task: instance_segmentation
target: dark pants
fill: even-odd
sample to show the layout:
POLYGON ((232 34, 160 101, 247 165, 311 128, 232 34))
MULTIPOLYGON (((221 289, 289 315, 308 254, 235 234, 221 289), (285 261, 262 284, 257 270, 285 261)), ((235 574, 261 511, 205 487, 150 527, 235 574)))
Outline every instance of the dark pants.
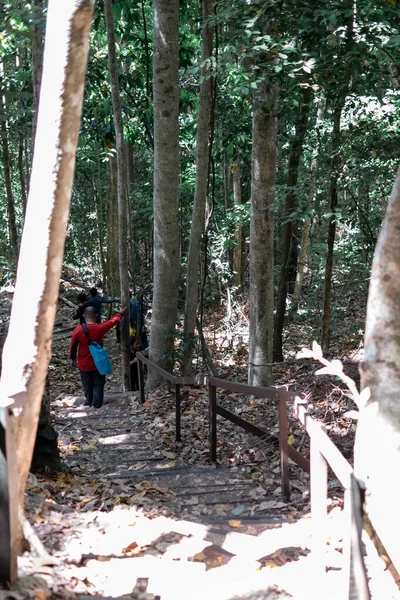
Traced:
POLYGON ((86 401, 95 408, 99 408, 103 405, 104 390, 105 380, 105 376, 100 374, 97 370, 93 371, 84 371, 80 370, 82 385, 84 390, 86 401))

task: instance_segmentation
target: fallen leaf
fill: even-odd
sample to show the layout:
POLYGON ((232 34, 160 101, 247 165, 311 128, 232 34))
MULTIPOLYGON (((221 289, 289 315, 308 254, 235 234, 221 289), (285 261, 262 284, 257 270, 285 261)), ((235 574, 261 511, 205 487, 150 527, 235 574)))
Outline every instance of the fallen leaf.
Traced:
POLYGON ((122 549, 122 553, 126 553, 130 552, 134 550, 140 546, 135 542, 133 542, 126 547, 122 549))
POLYGON ((240 520, 230 520, 228 523, 230 527, 234 528, 238 528, 241 527, 242 523, 240 520))

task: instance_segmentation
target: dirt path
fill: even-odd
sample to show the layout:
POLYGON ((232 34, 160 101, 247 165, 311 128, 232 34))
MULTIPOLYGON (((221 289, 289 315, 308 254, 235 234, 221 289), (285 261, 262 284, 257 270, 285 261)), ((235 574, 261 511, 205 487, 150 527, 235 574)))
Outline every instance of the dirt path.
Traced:
MULTIPOLYGON (((265 497, 265 490, 236 467, 217 467, 201 464, 195 465, 176 458, 173 451, 161 450, 157 436, 168 430, 168 422, 155 418, 151 428, 149 416, 138 403, 135 395, 110 395, 104 407, 97 411, 79 405, 81 398, 67 397, 55 401, 56 421, 69 472, 61 475, 56 480, 32 478, 27 491, 27 512, 35 532, 47 550, 48 557, 32 552, 21 557, 21 571, 44 577, 53 593, 114 597, 126 595, 144 600, 159 597, 163 600, 257 598, 270 600, 287 597, 310 599, 310 583, 315 577, 310 551, 310 518, 295 520, 292 508, 275 496, 265 497)), ((329 586, 324 583, 324 598, 340 598, 341 554, 332 548, 329 558, 332 568, 327 575, 329 586)))

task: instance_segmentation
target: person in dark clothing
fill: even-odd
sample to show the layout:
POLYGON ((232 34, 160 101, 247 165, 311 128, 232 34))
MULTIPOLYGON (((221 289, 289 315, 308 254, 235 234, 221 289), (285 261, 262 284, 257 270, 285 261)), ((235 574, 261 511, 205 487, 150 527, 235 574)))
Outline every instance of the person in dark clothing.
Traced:
MULTIPOLYGON (((130 330, 134 337, 137 333, 138 329, 138 314, 139 310, 138 307, 138 303, 134 296, 132 298, 132 292, 130 292, 130 302, 129 306, 130 310, 129 314, 130 316, 130 330)), ((120 325, 118 322, 116 329, 116 339, 117 343, 121 343, 121 336, 120 325)))
POLYGON ((88 305, 94 307, 96 311, 97 315, 96 323, 101 323, 101 312, 102 304, 110 304, 116 301, 116 298, 106 298, 98 295, 98 292, 96 288, 90 288, 90 298, 88 301, 88 305))
POLYGON ((149 344, 146 332, 144 331, 130 338, 130 370, 131 386, 131 390, 138 390, 139 388, 138 370, 137 365, 138 360, 135 353, 140 352, 146 356, 147 356, 149 349, 149 344))
POLYGON ((85 322, 84 315, 84 311, 89 305, 86 294, 84 293, 79 293, 77 297, 78 304, 78 308, 77 309, 73 315, 72 319, 79 319, 80 323, 81 324, 85 322))
POLYGON ((86 399, 84 405, 99 409, 103 404, 105 376, 100 374, 96 367, 89 348, 89 341, 96 341, 103 346, 103 335, 118 323, 124 315, 128 315, 129 307, 124 308, 111 319, 102 323, 96 323, 97 314, 93 306, 88 306, 84 312, 84 317, 88 331, 87 336, 82 326, 78 326, 73 330, 70 346, 70 358, 72 367, 78 366, 80 371, 82 384, 86 399))

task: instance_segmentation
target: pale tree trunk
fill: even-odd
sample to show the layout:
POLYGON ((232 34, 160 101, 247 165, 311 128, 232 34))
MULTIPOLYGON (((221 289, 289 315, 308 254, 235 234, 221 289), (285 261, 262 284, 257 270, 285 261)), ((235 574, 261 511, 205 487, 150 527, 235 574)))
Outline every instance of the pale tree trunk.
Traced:
POLYGON ((117 191, 117 166, 116 159, 113 155, 108 162, 108 191, 107 214, 107 279, 108 293, 113 296, 118 296, 120 288, 119 267, 118 229, 118 214, 117 191))
MULTIPOLYGON (((33 30, 32 53, 32 78, 33 100, 33 110, 32 133, 32 145, 34 145, 37 121, 38 116, 39 96, 41 84, 43 57, 43 29, 37 24, 35 24, 33 30)), ((35 20, 39 20, 40 16, 43 16, 44 5, 42 0, 34 0, 33 5, 33 11, 35 20)))
MULTIPOLYGON (((283 361, 283 330, 289 281, 291 273, 290 264, 291 255, 296 249, 295 227, 294 218, 290 218, 282 227, 282 248, 280 274, 276 310, 274 329, 274 361, 279 362, 283 361)), ((298 204, 298 196, 296 188, 298 179, 299 166, 303 151, 305 135, 307 128, 309 108, 312 90, 310 86, 303 90, 301 103, 298 110, 295 127, 295 132, 288 163, 288 175, 287 190, 285 213, 286 218, 297 212, 298 204)))
POLYGON ((365 410, 361 411, 357 430, 355 450, 355 465, 357 476, 367 484, 367 508, 371 521, 397 570, 400 571, 400 523, 397 516, 400 493, 400 479, 398 475, 400 468, 400 326, 400 249, 399 240, 400 218, 400 171, 399 169, 374 255, 368 299, 365 338, 365 354, 360 366, 361 382, 362 388, 370 387, 371 397, 365 410))
POLYGON ((203 22, 201 68, 201 77, 198 113, 196 143, 196 178, 188 256, 184 329, 184 347, 183 370, 185 374, 189 374, 192 368, 192 362, 198 298, 199 282, 199 273, 202 237, 204 228, 209 176, 209 142, 212 101, 213 78, 210 76, 211 68, 210 62, 212 54, 213 28, 206 22, 213 13, 214 0, 203 0, 203 22))
POLYGON ((5 101, 3 94, 3 89, 0 92, 0 104, 1 114, 0 127, 2 146, 3 159, 4 181, 6 190, 7 206, 8 229, 9 239, 9 251, 11 260, 16 262, 18 255, 18 237, 16 223, 16 217, 14 199, 12 188, 11 163, 11 159, 8 140, 8 128, 5 101))
POLYGON ((76 146, 80 122, 88 48, 88 42, 93 6, 91 0, 50 0, 49 5, 43 78, 30 190, 21 248, 9 330, 3 353, 0 392, 0 404, 15 400, 24 408, 19 416, 12 416, 12 410, 6 415, 6 427, 14 420, 16 456, 18 468, 18 503, 23 506, 24 490, 30 466, 51 352, 51 344, 58 294, 74 170, 76 146), (30 302, 25 302, 28 289, 30 302))
MULTIPOLYGON (((105 19, 106 23, 111 90, 116 139, 117 161, 117 193, 118 203, 119 255, 120 297, 122 306, 129 306, 128 244, 128 196, 125 145, 123 133, 122 112, 120 97, 116 52, 116 47, 114 23, 112 11, 112 0, 104 0, 105 19)), ((129 319, 123 319, 121 323, 121 354, 123 391, 130 390, 129 343, 129 319)))
MULTIPOLYGON (((304 277, 304 273, 310 246, 311 219, 309 217, 303 226, 300 253, 298 263, 298 267, 295 286, 292 298, 292 309, 293 315, 296 311, 301 297, 301 293, 304 277)), ((320 143, 320 141, 314 151, 311 163, 309 182, 309 203, 313 208, 316 198, 316 189, 320 143)), ((318 131, 324 119, 326 103, 325 97, 321 97, 318 102, 317 117, 315 126, 318 131)))
POLYGON ((253 98, 252 153, 252 177, 250 231, 250 313, 248 381, 250 385, 267 386, 272 383, 272 367, 267 364, 272 362, 273 336, 274 274, 274 224, 273 209, 275 196, 278 86, 274 84, 267 90, 264 84, 260 84, 253 98))
POLYGON ((329 348, 331 327, 331 306, 332 300, 331 296, 334 252, 334 246, 336 231, 336 213, 338 198, 338 189, 339 169, 341 160, 339 152, 340 146, 340 136, 341 117, 343 105, 339 100, 334 104, 333 117, 333 128, 331 150, 333 156, 332 161, 332 169, 329 190, 329 209, 332 214, 329 220, 327 242, 327 251, 325 267, 323 310, 321 332, 321 345, 324 352, 327 352, 329 348))
MULTIPOLYGON (((154 141, 154 287, 149 358, 171 372, 174 347, 174 338, 177 314, 180 254, 179 235, 178 201, 179 183, 179 0, 153 0, 154 51, 153 62, 154 141)), ((161 380, 155 372, 149 369, 147 385, 150 389, 158 385, 161 380)))
MULTIPOLYGON (((238 289, 239 294, 242 290, 243 282, 244 246, 244 240, 243 227, 238 223, 235 233, 235 246, 233 260, 235 275, 235 284, 238 289)), ((242 203, 241 172, 240 167, 239 156, 236 163, 232 165, 233 193, 235 207, 240 207, 242 203)))

